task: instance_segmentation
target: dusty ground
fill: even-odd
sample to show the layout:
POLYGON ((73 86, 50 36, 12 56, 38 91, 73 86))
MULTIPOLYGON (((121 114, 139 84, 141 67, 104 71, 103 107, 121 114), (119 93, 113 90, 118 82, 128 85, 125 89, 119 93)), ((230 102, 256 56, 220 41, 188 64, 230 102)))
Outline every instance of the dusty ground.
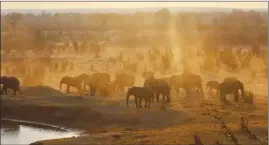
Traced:
MULTIPOLYGON (((75 138, 42 141, 43 144, 60 144, 64 145, 69 144, 163 144, 194 144, 193 134, 199 136, 204 144, 213 144, 217 139, 223 144, 231 144, 224 135, 224 129, 221 129, 221 125, 219 121, 206 114, 206 108, 215 109, 214 113, 219 114, 224 118, 224 120, 235 135, 241 144, 248 145, 259 144, 259 141, 249 139, 247 133, 240 131, 240 117, 243 116, 249 119, 249 128, 264 141, 268 136, 268 81, 264 77, 264 73, 259 73, 263 70, 261 63, 254 60, 252 66, 253 70, 249 69, 240 71, 235 74, 229 73, 219 68, 217 72, 207 73, 193 71, 202 75, 203 87, 208 80, 216 80, 221 81, 226 77, 236 76, 240 80, 244 82, 246 90, 250 90, 255 93, 254 105, 241 103, 237 105, 233 103, 232 99, 228 98, 232 102, 229 104, 222 104, 216 96, 205 93, 203 98, 196 95, 185 97, 181 94, 172 93, 172 105, 165 110, 160 110, 160 104, 155 102, 152 104, 152 108, 148 109, 144 108, 140 109, 136 109, 133 100, 131 100, 131 107, 126 107, 125 92, 116 94, 112 97, 95 97, 67 95, 59 91, 59 80, 65 75, 72 76, 91 71, 89 64, 95 64, 95 72, 104 72, 104 65, 105 61, 93 59, 86 56, 87 60, 71 58, 74 62, 75 68, 71 71, 55 74, 46 73, 46 77, 43 83, 48 86, 29 87, 22 88, 23 96, 1 96, 1 117, 17 119, 27 120, 86 130, 90 135, 85 135, 75 138), (256 69, 259 71, 255 78, 251 79, 251 72, 256 69)), ((144 64, 141 64, 140 72, 136 72, 136 80, 135 85, 140 86, 144 81, 141 76, 144 64)), ((108 71, 113 75, 121 70, 119 66, 111 66, 108 71)), ((160 77, 159 71, 155 76, 160 77)), ((178 71, 174 71, 168 75, 178 71)))
POLYGON ((172 105, 165 110, 160 110, 160 104, 156 102, 153 103, 152 108, 148 108, 136 109, 132 99, 131 107, 127 107, 124 95, 124 93, 120 93, 115 97, 97 97, 81 96, 61 95, 61 92, 48 87, 34 87, 32 88, 24 88, 22 92, 28 96, 1 96, 2 104, 1 111, 2 117, 8 118, 29 120, 75 128, 83 129, 89 132, 89 135, 85 135, 75 138, 51 140, 41 142, 45 144, 189 144, 194 143, 193 135, 199 136, 204 144, 213 144, 217 140, 224 144, 231 144, 224 135, 224 129, 222 129, 218 120, 214 120, 211 116, 207 115, 206 108, 214 109, 213 114, 218 114, 222 116, 227 124, 235 135, 241 144, 248 145, 259 144, 258 140, 252 140, 248 138, 248 134, 240 131, 240 115, 249 119, 249 128, 263 140, 267 138, 268 134, 267 130, 268 108, 267 97, 266 93, 256 96, 254 105, 241 103, 237 106, 232 101, 228 104, 223 104, 213 95, 206 94, 206 100, 198 96, 189 96, 187 100, 183 97, 173 92, 172 105), (38 94, 46 92, 48 94, 54 91, 55 96, 51 95, 43 96, 38 94), (33 90, 38 90, 35 94, 33 90))

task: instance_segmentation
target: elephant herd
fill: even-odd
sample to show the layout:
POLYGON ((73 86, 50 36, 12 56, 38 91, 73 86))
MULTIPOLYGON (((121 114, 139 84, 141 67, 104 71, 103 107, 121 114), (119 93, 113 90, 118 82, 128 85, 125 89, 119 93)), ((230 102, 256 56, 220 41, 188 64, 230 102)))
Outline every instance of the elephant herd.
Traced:
MULTIPOLYGON (((111 76, 107 73, 94 73, 90 75, 85 73, 79 75, 75 77, 65 76, 60 80, 60 90, 62 89, 62 85, 65 84, 67 85, 66 90, 67 93, 70 92, 70 87, 75 87, 80 95, 83 95, 88 87, 89 89, 90 96, 95 96, 97 91, 102 96, 108 96, 112 93, 116 91, 123 91, 125 87, 129 87, 127 94, 127 106, 129 106, 128 102, 130 96, 134 96, 137 108, 142 108, 141 101, 145 99, 145 107, 150 107, 150 102, 156 100, 158 103, 160 99, 160 95, 162 95, 162 103, 171 103, 171 90, 175 90, 176 92, 180 92, 180 89, 183 89, 185 93, 188 93, 192 90, 196 90, 196 92, 203 93, 202 80, 200 76, 196 74, 190 73, 185 73, 178 75, 173 75, 169 77, 161 78, 157 79, 154 77, 154 73, 146 72, 142 75, 145 79, 143 87, 134 86, 135 80, 135 76, 130 74, 120 73, 122 74, 117 74, 115 80, 111 81, 111 76)), ((239 99, 239 89, 241 92, 241 97, 244 98, 244 84, 236 78, 230 77, 225 79, 220 83, 216 81, 209 81, 206 83, 206 87, 211 93, 213 89, 215 89, 221 100, 226 100, 226 94, 234 94, 236 103, 239 99)), ((17 91, 21 94, 20 89, 20 81, 15 77, 0 76, 1 94, 7 94, 7 89, 13 89, 15 95, 17 91)))
POLYGON ((101 96, 107 96, 116 91, 120 91, 124 90, 125 87, 129 87, 133 86, 135 81, 135 77, 133 75, 122 73, 123 74, 118 74, 116 75, 116 79, 112 82, 111 77, 108 73, 94 73, 91 75, 84 73, 80 75, 75 77, 65 76, 60 80, 60 91, 62 87, 62 84, 67 84, 66 91, 68 94, 70 91, 70 87, 75 87, 80 95, 84 94, 87 88, 88 87, 90 91, 90 96, 94 96, 98 91, 101 96))
MULTIPOLYGON (((155 79, 154 76, 150 76, 149 73, 144 73, 143 75, 145 79, 144 85, 143 87, 139 87, 135 86, 129 89, 128 88, 126 99, 127 97, 127 106, 129 106, 128 100, 129 101, 129 96, 133 95, 135 98, 136 107, 138 108, 142 108, 141 102, 145 99, 145 107, 149 108, 150 106, 150 102, 154 100, 155 97, 157 102, 159 102, 159 97, 161 93, 163 97, 162 102, 163 103, 170 103, 171 101, 170 94, 171 90, 175 90, 176 92, 180 92, 180 89, 184 89, 185 93, 189 93, 193 88, 197 91, 195 92, 203 93, 202 80, 200 76, 196 74, 190 74, 192 73, 177 75, 172 75, 169 79, 169 77, 159 79, 155 79)), ((237 103, 239 100, 239 89, 241 93, 241 97, 244 98, 244 84, 240 81, 234 77, 224 78, 223 82, 220 83, 216 81, 208 81, 206 84, 206 88, 209 89, 209 92, 212 92, 212 89, 215 89, 220 98, 220 100, 225 101, 226 99, 226 95, 229 94, 234 94, 235 99, 234 99, 237 103)))

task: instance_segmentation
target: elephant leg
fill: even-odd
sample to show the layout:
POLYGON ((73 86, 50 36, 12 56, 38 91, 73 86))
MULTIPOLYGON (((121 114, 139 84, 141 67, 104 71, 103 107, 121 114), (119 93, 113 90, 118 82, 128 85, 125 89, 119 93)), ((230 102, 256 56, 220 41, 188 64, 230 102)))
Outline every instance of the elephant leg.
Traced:
POLYGON ((150 99, 146 99, 148 100, 148 108, 150 108, 151 99, 150 101, 150 99))
POLYGON ((135 100, 136 108, 139 108, 138 99, 135 95, 135 100))
POLYGON ((166 98, 165 100, 166 97, 163 93, 162 95, 162 103, 165 103, 166 98))
POLYGON ((78 95, 82 95, 82 91, 80 87, 77 88, 78 92, 77 91, 78 95))
POLYGON ((86 84, 84 84, 82 90, 82 95, 85 93, 86 89, 86 84))
POLYGON ((92 86, 90 88, 90 96, 95 96, 96 91, 96 87, 92 86))
POLYGON ((13 95, 17 95, 16 94, 17 89, 13 89, 13 95))
POLYGON ((148 106, 148 102, 149 100, 145 98, 145 103, 144 108, 147 108, 148 106))
POLYGON ((66 93, 70 93, 70 85, 68 85, 67 84, 66 93))
POLYGON ((4 95, 4 91, 6 96, 7 94, 7 89, 4 85, 2 90, 4 95))
POLYGON ((17 88, 17 92, 18 91, 21 96, 22 94, 20 90, 20 88, 17 88))
POLYGON ((159 99, 160 93, 157 93, 156 96, 156 101, 159 102, 159 99))
POLYGON ((167 103, 171 103, 171 98, 170 93, 168 93, 166 94, 167 102, 167 103))
POLYGON ((203 89, 201 85, 199 88, 200 88, 200 92, 203 93, 203 89))
POLYGON ((235 102, 238 102, 239 98, 239 94, 237 90, 235 93, 234 91, 235 102))
POLYGON ((156 93, 154 93, 154 97, 151 98, 151 100, 153 103, 156 96, 156 93))
POLYGON ((226 101, 227 99, 226 98, 226 94, 222 95, 221 96, 221 101, 226 101))
POLYGON ((144 108, 142 106, 142 102, 143 98, 140 97, 139 100, 139 108, 144 108))

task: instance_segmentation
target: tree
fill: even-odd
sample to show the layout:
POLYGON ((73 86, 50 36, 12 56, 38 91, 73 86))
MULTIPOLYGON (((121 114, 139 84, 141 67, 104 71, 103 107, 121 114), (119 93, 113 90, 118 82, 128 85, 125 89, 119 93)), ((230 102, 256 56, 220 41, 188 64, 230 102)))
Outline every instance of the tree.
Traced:
POLYGON ((12 14, 8 14, 7 17, 8 22, 12 28, 13 34, 14 37, 16 34, 16 30, 19 22, 22 18, 22 14, 18 13, 10 13, 12 14))
POLYGON ((162 9, 157 12, 156 12, 155 16, 156 18, 157 24, 160 24, 166 26, 168 23, 169 25, 169 23, 171 19, 172 14, 171 13, 169 9, 165 8, 163 9, 162 9))
POLYGON ((38 50, 43 50, 46 43, 47 43, 47 39, 46 37, 40 28, 35 28, 33 34, 34 32, 33 36, 34 34, 34 40, 35 48, 36 46, 38 50))

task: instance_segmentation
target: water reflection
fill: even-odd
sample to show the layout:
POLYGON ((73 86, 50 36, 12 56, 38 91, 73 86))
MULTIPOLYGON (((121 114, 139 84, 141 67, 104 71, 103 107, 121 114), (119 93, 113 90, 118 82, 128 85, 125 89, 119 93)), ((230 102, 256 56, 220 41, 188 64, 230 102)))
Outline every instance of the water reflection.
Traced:
POLYGON ((55 128, 48 126, 39 125, 37 124, 21 123, 10 121, 5 120, 1 120, 1 144, 29 144, 36 141, 41 140, 54 139, 58 138, 62 138, 76 136, 78 135, 78 132, 72 132, 61 129, 55 128))

